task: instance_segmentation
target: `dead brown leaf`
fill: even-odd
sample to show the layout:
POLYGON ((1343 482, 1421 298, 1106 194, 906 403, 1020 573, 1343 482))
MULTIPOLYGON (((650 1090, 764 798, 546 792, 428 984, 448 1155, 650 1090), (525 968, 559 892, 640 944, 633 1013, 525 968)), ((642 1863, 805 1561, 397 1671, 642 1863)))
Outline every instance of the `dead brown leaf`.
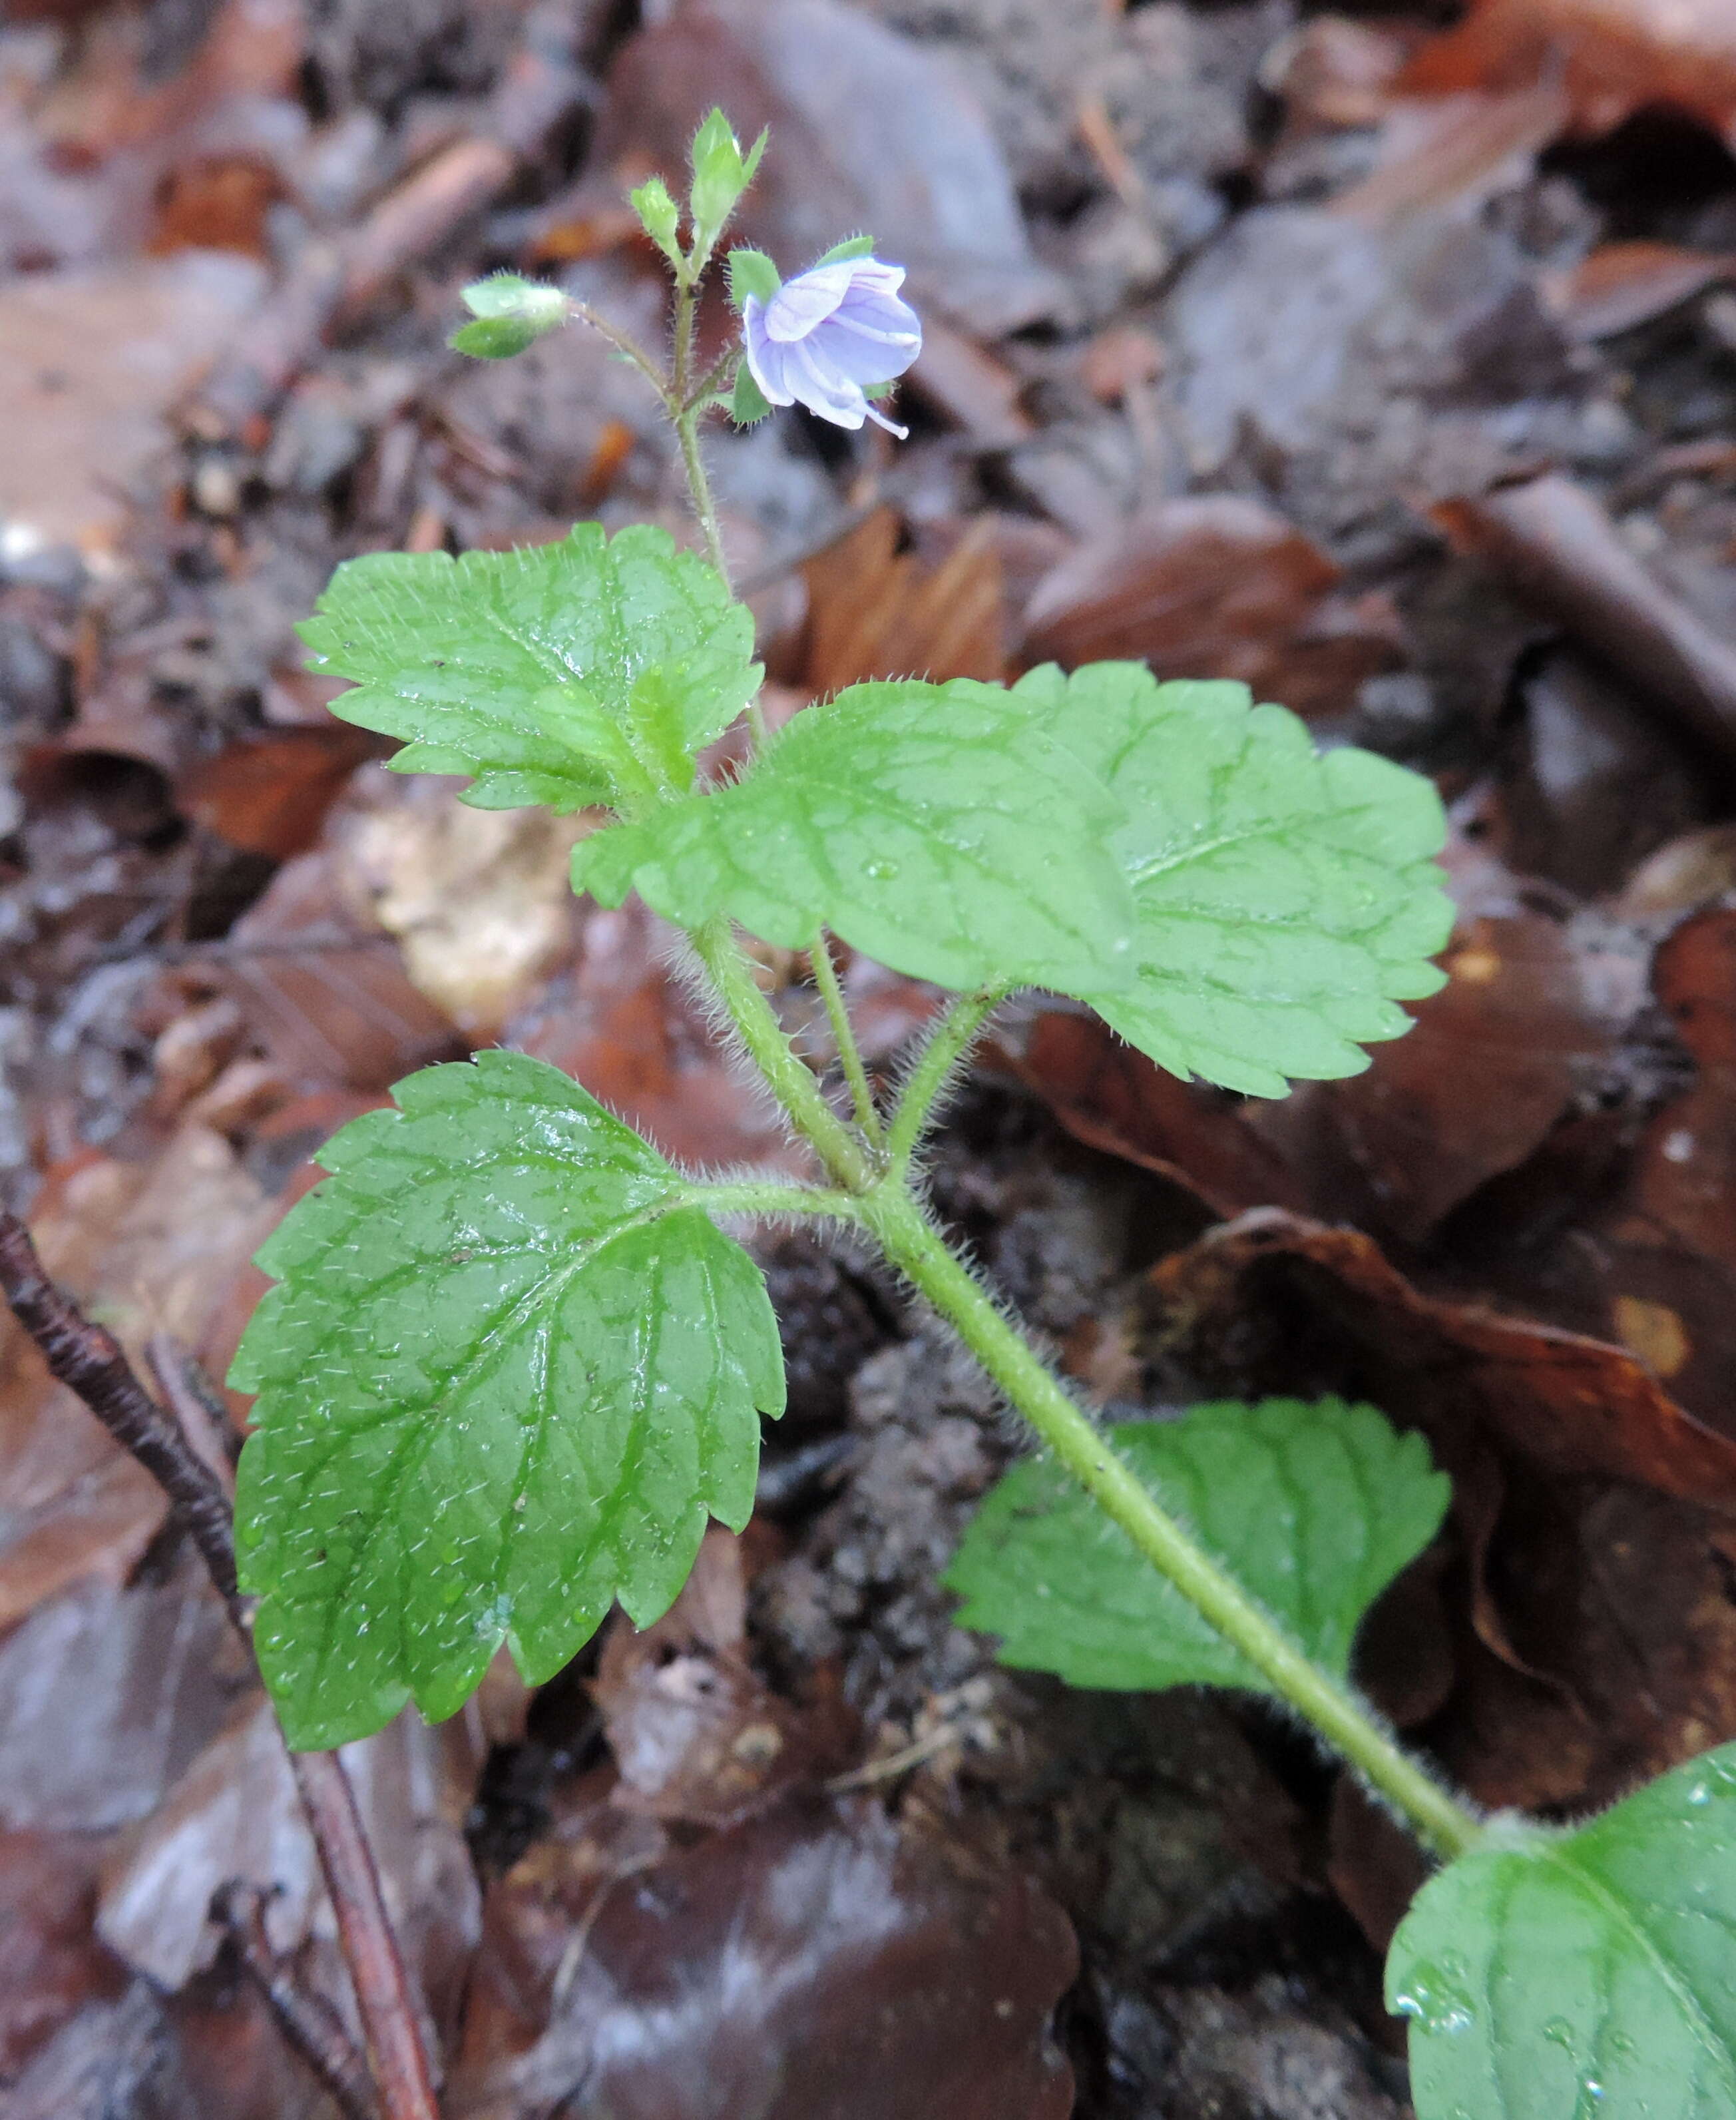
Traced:
POLYGON ((1736 753, 1736 644, 1719 636, 1633 554, 1599 503, 1586 488, 1552 473, 1439 506, 1434 514, 1456 543, 1488 560, 1516 588, 1601 653, 1687 731, 1727 758, 1736 753))
POLYGON ((1152 1295, 1161 1329, 1186 1347, 1221 1329, 1243 1299, 1243 1278, 1257 1273, 1268 1285, 1296 1290, 1311 1313, 1356 1351, 1376 1402, 1423 1428, 1444 1448, 1481 1428, 1539 1477, 1598 1476, 1736 1514, 1736 1443, 1687 1414, 1630 1353, 1607 1343, 1471 1304, 1429 1297, 1406 1281, 1365 1234, 1265 1209, 1242 1216, 1152 1271, 1152 1295))
MULTIPOLYGON (((53 1175, 35 1206, 32 1223, 45 1263, 142 1362, 151 1333, 167 1331, 188 1346, 200 1346, 230 1284, 272 1217, 259 1188, 225 1140, 194 1124, 180 1128, 152 1164, 131 1165, 92 1155, 53 1175)), ((0 1320, 0 1503, 7 1532, 0 1547, 0 1629, 16 1622, 42 1601, 91 1576, 114 1589, 123 1581, 163 1524, 166 1507, 155 1483, 116 1446, 74 1396, 52 1378, 10 1314, 0 1320)))
POLYGON ((111 2000, 121 1992, 125 1976, 91 1930, 95 1891, 95 1849, 90 1839, 72 1834, 21 1831, 0 1833, 0 2083, 12 2080, 33 2053, 89 1999, 111 2000))
POLYGON ((1668 312, 1721 281, 1736 276, 1736 257, 1653 241, 1630 240, 1602 244, 1572 267, 1546 275, 1541 284, 1544 296, 1570 339, 1586 343, 1625 332, 1668 312))
POLYGON ((1001 575, 993 531, 980 520, 963 528, 942 559, 926 564, 916 552, 899 551, 899 520, 894 509, 884 505, 803 566, 810 599, 804 674, 807 686, 824 696, 866 679, 914 676, 940 682, 961 676, 998 682, 1007 675, 1001 575))
POLYGON ((1267 1211, 1225 1225, 1153 1270, 1150 1315, 1160 1344, 1207 1388, 1243 1394, 1334 1389, 1372 1400, 1401 1426, 1419 1428, 1455 1481, 1456 1681, 1448 1701, 1423 1732, 1474 1797, 1492 1805, 1577 1807, 1607 1802, 1641 1778, 1736 1732, 1736 1607, 1727 1590, 1728 1551, 1736 1546, 1736 1445, 1688 1415, 1626 1349, 1422 1291, 1404 1280, 1362 1234, 1267 1211))
POLYGON ((172 258, 16 280, 0 290, 0 401, 7 404, 11 439, 0 463, 0 516, 16 538, 97 549, 110 545, 125 521, 128 492, 169 444, 166 412, 202 371, 262 291, 263 275, 256 263, 234 255, 190 252, 172 258))
POLYGON ((1563 83, 1576 130, 1593 133, 1607 132, 1641 106, 1668 105, 1697 118, 1727 138, 1736 140, 1736 21, 1725 0, 1475 0, 1462 21, 1421 49, 1406 71, 1400 86, 1423 93, 1520 86, 1554 74, 1563 83))
MULTIPOLYGON (((95 1930, 115 1954, 164 1990, 176 1991, 213 1960, 222 1937, 211 1918, 211 1898, 220 1885, 234 1881, 261 1890, 267 1936, 278 1955, 292 1958, 312 1939, 316 1946, 316 1984, 342 1992, 333 1919, 273 1712, 264 1695, 251 1687, 219 1731, 188 1763, 148 1820, 111 1855, 104 1868, 95 1930)), ((346 1750, 344 1757, 407 1959, 438 2021, 450 2029, 464 1974, 480 1932, 480 1894, 461 1833, 486 1750, 479 1713, 472 1708, 436 1730, 407 1710, 383 1732, 346 1750)))
POLYGON ((1422 1243, 1450 1212, 1492 1179, 1523 1163, 1580 1100, 1591 1101, 1611 1072, 1621 1035, 1644 1001, 1644 955, 1593 951, 1557 918, 1520 906, 1502 913, 1463 915, 1442 962, 1448 985, 1413 1007, 1414 1027, 1400 1039, 1375 1048, 1365 1072, 1330 1085, 1307 1085, 1280 1103, 1248 1108, 1244 1125, 1283 1156, 1317 1213, 1354 1219, 1413 1243, 1422 1243))
POLYGON ((1391 100, 1382 125, 1377 162, 1367 177, 1334 199, 1332 212, 1376 224, 1393 223, 1420 212, 1447 208, 1463 210, 1484 198, 1512 189, 1528 175, 1536 155, 1561 132, 1568 108, 1559 84, 1552 79, 1501 94, 1469 94, 1391 100))
POLYGON ((497 2120, 558 2104, 583 2084, 586 2098, 622 2120, 703 2120, 750 2112, 777 2120, 1064 2120, 1073 2107, 1071 2073, 1048 2039, 1049 2013, 1076 1973, 1077 1955, 1066 1918, 1033 1884, 896 1827, 875 1806, 837 1811, 794 1806, 661 1855, 653 1843, 604 1861, 575 1839, 567 1854, 588 1911, 568 1926, 541 1985, 548 2029, 517 2058, 471 2054, 449 2098, 454 2120, 497 2120))
POLYGON ((0 1643, 0 1826, 99 1833, 135 1823, 151 1813, 185 1767, 220 1727, 249 1677, 220 1604, 197 1564, 184 1562, 171 1581, 123 1589, 89 1578, 40 1603, 0 1643))
POLYGON ((1250 1129, 1234 1101, 1205 1086, 1183 1083, 1115 1036, 1098 1018, 1083 1014, 1050 1010, 1037 1016, 1021 1038, 997 1040, 1022 1080, 1043 1098, 1069 1131, 1089 1146, 1121 1157, 1186 1188, 1214 1216, 1226 1217, 1261 1205, 1305 1208, 1307 1197, 1282 1156, 1250 1129))
POLYGON ((306 852, 318 839, 327 811, 362 760, 378 755, 378 745, 368 733, 327 716, 318 723, 242 737, 181 774, 176 782, 176 797, 184 814, 235 848, 282 862, 306 852))
POLYGON ((230 998, 243 1015, 252 1038, 293 1085, 307 1091, 339 1087, 378 1094, 419 1064, 459 1054, 463 1043, 450 1019, 417 989, 406 974, 400 949, 343 890, 333 854, 323 846, 285 864, 265 893, 205 961, 215 991, 230 998))
POLYGON ((621 1808, 666 1822, 722 1827, 753 1815, 798 1788, 813 1787, 844 1766, 857 1736, 856 1719, 835 1700, 802 1709, 778 1696, 754 1672, 745 1654, 745 1586, 740 1540, 716 1525, 708 1532, 693 1573, 669 1614, 641 1633, 617 1615, 605 1642, 592 1690, 620 1776, 610 1800, 621 1808))
POLYGON ((1399 651, 1398 619, 1383 597, 1348 599, 1335 593, 1340 570, 1308 539, 1261 503, 1222 493, 1157 503, 1130 522, 1084 544, 1042 579, 1027 606, 1023 652, 1027 661, 1056 660, 1069 667, 1106 657, 1144 659, 1162 676, 1234 678, 1305 714, 1344 707, 1363 678, 1394 663, 1399 651))

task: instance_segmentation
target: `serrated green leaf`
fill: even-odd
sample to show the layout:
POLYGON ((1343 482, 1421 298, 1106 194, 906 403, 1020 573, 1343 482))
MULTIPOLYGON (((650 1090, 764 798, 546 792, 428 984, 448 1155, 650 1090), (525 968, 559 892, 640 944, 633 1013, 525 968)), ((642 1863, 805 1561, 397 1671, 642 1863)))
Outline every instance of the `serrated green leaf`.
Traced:
POLYGON ((757 688, 761 672, 752 659, 753 620, 702 559, 677 551, 666 532, 636 525, 607 540, 600 525, 583 523, 562 542, 507 553, 373 554, 341 565, 302 632, 313 669, 357 681, 332 704, 335 715, 407 742, 393 769, 472 774, 476 783, 465 799, 485 808, 542 803, 562 811, 690 785, 694 755, 732 722, 757 688))
POLYGON ((1418 2120, 1729 2120, 1736 2112, 1736 1746, 1726 1745, 1664 1775, 1588 1825, 1567 1833, 1497 1818, 1486 1841, 1426 1883, 1392 1941, 1387 1969, 1388 2006, 1409 2017, 1411 2082, 1418 2120))
POLYGON ((745 360, 738 366, 730 402, 730 416, 736 425, 744 427, 754 425, 771 414, 772 409, 745 360))
POLYGON ((1282 1095, 1288 1079, 1341 1077, 1367 1066, 1361 1045, 1400 1035, 1410 1020, 1398 1003, 1437 991, 1444 975, 1427 960, 1448 940, 1453 913, 1432 858, 1445 841, 1445 815, 1430 782, 1358 749, 1318 753, 1305 724, 1280 707, 1253 704, 1246 687, 1229 682, 1157 682, 1142 664, 1089 665, 1065 679, 1052 666, 1031 673, 1015 687, 1125 802, 1129 819, 1115 839, 1139 909, 1135 983, 1102 996, 1078 989, 1119 1033, 1167 1070, 1258 1095, 1282 1095))
POLYGON ((755 768, 739 782, 590 837, 574 853, 574 885, 615 905, 634 886, 656 910, 689 928, 725 909, 764 940, 796 948, 810 940, 819 921, 892 969, 949 985, 1109 983, 1126 957, 1131 909, 1127 887, 1106 844, 1120 807, 1025 707, 1000 687, 961 679, 940 686, 913 681, 859 685, 793 718, 755 768))
POLYGON ((773 258, 764 252, 748 245, 732 248, 726 261, 726 280, 731 303, 739 313, 744 309, 750 295, 767 303, 777 295, 782 283, 773 258))
MULTIPOLYGON (((1345 1674, 1356 1629, 1373 1599, 1433 1537, 1448 1504, 1450 1482, 1433 1470, 1421 1437, 1397 1434, 1374 1407, 1328 1397, 1313 1404, 1287 1399, 1202 1404, 1177 1421, 1121 1423, 1107 1432, 1126 1462, 1317 1663, 1345 1674)), ((1003 1637, 1000 1662, 1055 1673, 1076 1686, 1130 1691, 1203 1683, 1270 1694, 1270 1685, 1159 1574, 1070 1477, 1051 1460, 1032 1458, 1014 1467, 983 1502, 944 1579, 965 1599, 959 1624, 1003 1637)))
POLYGON ((517 1054, 485 1051, 475 1062, 429 1067, 397 1086, 397 1109, 364 1114, 321 1151, 330 1177, 295 1208, 259 1256, 279 1284, 262 1301, 236 1357, 230 1381, 259 1395, 239 1476, 238 1528, 244 1588, 261 1596, 255 1644, 291 1745, 325 1747, 379 1728, 409 1696, 434 1718, 462 1705, 503 1639, 533 1683, 550 1676, 591 1634, 616 1597, 640 1625, 666 1609, 687 1574, 709 1513, 738 1529, 751 1511, 758 1451, 756 1411, 781 1412, 784 1390, 777 1326, 759 1268, 694 1206, 695 1188, 558 1069, 517 1054))

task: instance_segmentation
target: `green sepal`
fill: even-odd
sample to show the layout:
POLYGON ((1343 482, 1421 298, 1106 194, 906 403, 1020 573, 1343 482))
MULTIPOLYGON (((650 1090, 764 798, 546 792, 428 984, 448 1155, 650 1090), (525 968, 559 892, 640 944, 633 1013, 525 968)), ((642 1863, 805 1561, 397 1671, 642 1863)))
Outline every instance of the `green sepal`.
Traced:
POLYGON ((750 246, 736 246, 729 252, 725 264, 730 300, 738 313, 744 312, 750 296, 758 299, 762 304, 768 303, 777 293, 782 283, 773 260, 765 253, 750 246))
POLYGON ((504 360, 522 353, 545 333, 519 318, 490 318, 473 320, 453 330, 446 341, 449 349, 473 358, 485 360, 504 360))
POLYGON ((870 256, 874 250, 874 239, 867 234, 856 234, 833 244, 814 261, 813 269, 843 259, 870 256))
MULTIPOLYGON (((1373 1406, 1328 1399, 1206 1403, 1173 1422, 1135 1421, 1110 1426, 1105 1438, 1137 1476, 1317 1664, 1344 1676, 1358 1626, 1373 1600, 1437 1533, 1451 1495, 1419 1435, 1397 1434, 1373 1406)), ((1134 1546, 1070 1475, 1047 1458, 1018 1463, 984 1499, 944 1578, 964 1600, 958 1624, 1002 1637, 1001 1662, 1055 1673, 1075 1686, 1142 1691, 1198 1683, 1271 1694, 1274 1689, 1134 1546)))
POLYGON ((654 175, 629 193, 629 199, 648 237, 671 263, 679 267, 683 262, 678 236, 680 215, 677 204, 661 177, 654 175))
POLYGON ((455 330, 447 342, 453 349, 476 358, 494 360, 513 357, 565 322, 569 311, 569 299, 560 288, 504 272, 468 285, 461 297, 476 320, 455 330))
POLYGON ((765 398, 745 359, 738 366, 731 393, 728 402, 730 416, 736 425, 745 427, 754 425, 769 416, 774 408, 765 398))
POLYGON ((474 317, 480 318, 513 317, 524 318, 544 330, 553 328, 566 318, 569 300, 562 290, 549 283, 531 281, 515 274, 502 272, 468 284, 462 291, 461 299, 474 317))
POLYGON ((694 253, 702 258, 709 251, 755 174, 769 134, 764 129, 745 157, 737 138, 722 110, 714 107, 698 128, 689 156, 692 174, 689 207, 694 253))
POLYGON ((291 1747, 327 1748, 378 1729, 409 1697, 435 1720, 462 1706, 504 1640, 530 1683, 545 1681, 584 1643, 616 1597, 639 1626, 665 1611, 685 1581, 709 1515, 739 1530, 752 1510, 759 1445, 757 1411, 779 1414, 785 1395, 777 1325, 759 1269, 706 1217, 696 1188, 559 1070, 518 1054, 485 1051, 473 1062, 427 1068, 396 1086, 397 1109, 369 1113, 340 1132, 319 1155, 331 1175, 295 1206, 259 1255, 278 1283, 259 1304, 230 1371, 234 1388, 259 1393, 239 1470, 236 1527, 244 1588, 260 1597, 255 1645, 291 1747))

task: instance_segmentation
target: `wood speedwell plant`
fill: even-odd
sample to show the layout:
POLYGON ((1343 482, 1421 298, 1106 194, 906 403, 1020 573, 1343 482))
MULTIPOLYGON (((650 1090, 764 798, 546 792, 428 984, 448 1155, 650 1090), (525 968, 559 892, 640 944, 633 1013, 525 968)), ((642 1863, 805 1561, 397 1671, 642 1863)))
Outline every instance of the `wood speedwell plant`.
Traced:
POLYGON ((1307 1723, 1439 1860, 1391 1946, 1389 2003, 1409 2017, 1413 2094, 1421 2120, 1692 2120, 1736 2114, 1736 1746, 1687 1764, 1575 1829, 1475 1813, 1399 1745, 1348 1681, 1353 1634, 1369 1603, 1438 1529, 1448 1494, 1420 1439, 1342 1401, 1203 1406, 1177 1421, 1095 1425, 939 1228, 924 1199, 920 1159, 937 1106, 996 1006, 1023 987, 1075 996, 1163 1068, 1257 1096, 1364 1067, 1363 1047, 1407 1028, 1400 1002, 1434 992, 1451 915, 1436 863, 1444 820, 1428 782, 1360 750, 1316 755, 1300 721, 1230 682, 1159 682, 1134 662, 1034 670, 1010 688, 973 681, 861 683, 768 731, 749 611, 732 597, 698 435, 717 411, 747 422, 790 402, 859 428, 921 346, 898 271, 856 237, 786 283, 764 253, 737 248, 726 268, 742 334, 702 374, 695 350, 696 295, 757 161, 715 112, 698 134, 685 204, 655 179, 633 199, 675 282, 668 365, 558 290, 503 276, 469 289, 462 351, 499 358, 575 319, 605 331, 655 390, 677 434, 708 559, 643 525, 511 554, 369 555, 341 567, 304 633, 317 669, 354 681, 333 711, 401 740, 395 769, 470 774, 471 803, 611 812, 573 855, 574 887, 613 907, 632 890, 682 932, 726 1036, 757 1070, 817 1167, 812 1183, 680 1169, 554 1067, 503 1050, 415 1072, 323 1151, 328 1178, 292 1211, 261 1258, 276 1281, 247 1332, 231 1381, 259 1396, 240 1471, 237 1538, 260 1657, 292 1745, 325 1748, 378 1729, 410 1699, 430 1718, 454 1713, 504 1642, 532 1684, 567 1662, 616 1602, 644 1626, 677 1595, 710 1516, 740 1529, 753 1506, 760 1418, 784 1404, 778 1332, 762 1274, 727 1229, 750 1219, 835 1224, 880 1251, 972 1352, 1041 1445, 987 1499, 949 1572, 967 1624, 1001 1637, 1005 1661, 1092 1687, 1218 1685, 1268 1695, 1307 1723), (858 1052, 829 937, 954 993, 884 1109, 858 1052), (837 1047, 838 1093, 796 1048, 763 993, 741 934, 808 956, 837 1047), (751 753, 739 770, 702 779, 699 755, 745 714, 751 753))

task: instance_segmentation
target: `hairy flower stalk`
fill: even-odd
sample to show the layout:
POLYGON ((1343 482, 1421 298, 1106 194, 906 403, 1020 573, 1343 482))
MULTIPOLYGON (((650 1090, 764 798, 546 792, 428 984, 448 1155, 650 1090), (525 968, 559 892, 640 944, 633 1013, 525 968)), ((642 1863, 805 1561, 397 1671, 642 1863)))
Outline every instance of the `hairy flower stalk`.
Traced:
POLYGON ((922 329, 915 311, 899 296, 905 268, 869 257, 838 258, 786 281, 768 300, 750 293, 743 307, 744 342, 748 367, 768 404, 777 407, 799 402, 819 416, 847 429, 859 430, 868 418, 902 439, 908 430, 883 416, 866 394, 902 376, 921 353, 922 329))

